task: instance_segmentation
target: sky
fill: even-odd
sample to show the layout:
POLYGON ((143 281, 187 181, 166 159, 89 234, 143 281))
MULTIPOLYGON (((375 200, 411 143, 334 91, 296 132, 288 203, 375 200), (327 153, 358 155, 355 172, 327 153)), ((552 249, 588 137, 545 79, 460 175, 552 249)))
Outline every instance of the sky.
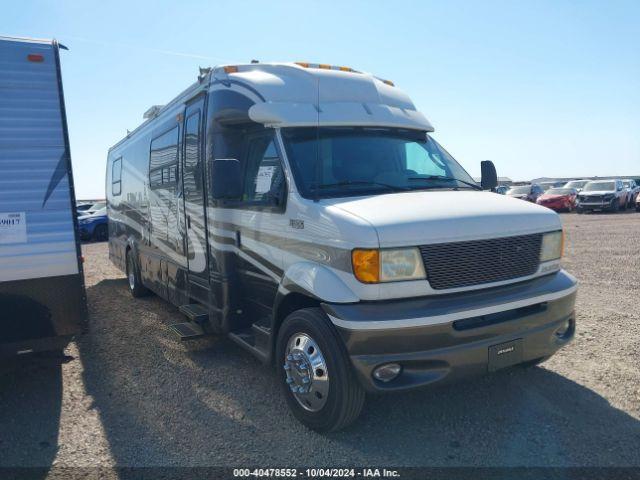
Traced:
POLYGON ((538 177, 640 175, 640 0, 618 1, 507 0, 501 1, 220 1, 41 1, 3 1, 0 34, 57 39, 71 50, 62 53, 62 68, 77 198, 103 198, 105 163, 109 147, 142 122, 142 114, 149 106, 168 102, 196 79, 198 67, 248 61, 303 61, 344 65, 389 79, 406 92, 435 127, 434 137, 473 175, 478 177, 480 160, 493 159, 499 175, 523 181, 538 177))

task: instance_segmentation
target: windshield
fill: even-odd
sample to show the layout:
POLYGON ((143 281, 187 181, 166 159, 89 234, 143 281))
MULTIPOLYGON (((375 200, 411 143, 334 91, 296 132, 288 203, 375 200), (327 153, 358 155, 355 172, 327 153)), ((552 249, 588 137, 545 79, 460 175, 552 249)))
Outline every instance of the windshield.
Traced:
POLYGON ((286 128, 282 130, 284 144, 300 193, 306 197, 330 197, 385 193, 410 190, 464 188, 480 188, 467 173, 437 142, 423 132, 400 129, 376 128, 323 128, 286 128))
POLYGON ((571 181, 564 185, 568 188, 581 188, 589 182, 587 181, 571 181))
POLYGON ((584 190, 587 191, 612 191, 616 190, 614 182, 590 182, 585 185, 584 190))
POLYGON ((513 187, 507 192, 510 194, 529 194, 530 192, 531 186, 527 185, 525 186, 519 186, 513 187))
POLYGON ((545 193, 552 195, 568 195, 574 192, 571 188, 551 188, 545 193))

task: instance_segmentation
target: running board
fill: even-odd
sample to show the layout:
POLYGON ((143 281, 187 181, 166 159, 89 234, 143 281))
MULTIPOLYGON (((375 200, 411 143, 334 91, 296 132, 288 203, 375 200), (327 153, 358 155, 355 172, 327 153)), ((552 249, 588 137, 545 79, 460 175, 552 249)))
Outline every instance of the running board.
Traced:
POLYGON ((179 311, 183 314, 193 322, 197 324, 202 325, 206 323, 209 319, 209 314, 206 308, 199 304, 187 304, 179 307, 179 311))
POLYGON ((247 328, 237 331, 228 333, 229 338, 237 344, 246 349, 264 363, 268 362, 271 356, 271 329, 263 325, 256 323, 247 328))
POLYGON ((181 341, 185 341, 197 339, 205 337, 207 335, 204 331, 201 326, 193 322, 184 322, 170 325, 171 330, 176 334, 177 334, 181 341))

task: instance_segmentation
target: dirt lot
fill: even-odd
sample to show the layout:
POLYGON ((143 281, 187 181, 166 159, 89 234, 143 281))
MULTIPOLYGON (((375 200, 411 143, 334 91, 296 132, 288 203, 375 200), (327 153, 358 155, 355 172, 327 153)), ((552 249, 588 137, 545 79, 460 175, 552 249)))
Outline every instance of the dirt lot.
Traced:
POLYGON ((66 353, 75 358, 59 367, 49 360, 24 359, 0 366, 0 465, 84 466, 233 465, 248 466, 355 465, 439 466, 468 465, 497 466, 640 466, 640 213, 629 212, 615 215, 562 215, 567 235, 566 268, 579 279, 578 328, 575 341, 541 367, 528 370, 510 370, 459 385, 370 399, 359 422, 347 431, 323 437, 300 426, 287 409, 273 373, 225 338, 212 338, 182 345, 170 332, 167 325, 182 320, 177 310, 155 296, 135 301, 129 296, 123 275, 108 262, 106 244, 89 244, 84 247, 92 331, 69 346, 66 353))

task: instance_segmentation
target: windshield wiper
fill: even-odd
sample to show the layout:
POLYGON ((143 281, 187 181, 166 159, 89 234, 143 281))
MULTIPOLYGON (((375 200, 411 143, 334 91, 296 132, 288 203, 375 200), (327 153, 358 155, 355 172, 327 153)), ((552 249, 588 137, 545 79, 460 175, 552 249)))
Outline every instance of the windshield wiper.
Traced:
POLYGON ((332 183, 316 185, 314 187, 318 189, 331 188, 338 187, 355 185, 359 185, 380 186, 388 188, 395 191, 406 191, 411 189, 406 187, 379 182, 371 181, 364 181, 346 180, 343 181, 332 183))
POLYGON ((434 180, 455 181, 460 182, 478 190, 482 190, 482 187, 474 183, 469 182, 452 177, 434 175, 423 177, 409 177, 408 180, 434 180))

